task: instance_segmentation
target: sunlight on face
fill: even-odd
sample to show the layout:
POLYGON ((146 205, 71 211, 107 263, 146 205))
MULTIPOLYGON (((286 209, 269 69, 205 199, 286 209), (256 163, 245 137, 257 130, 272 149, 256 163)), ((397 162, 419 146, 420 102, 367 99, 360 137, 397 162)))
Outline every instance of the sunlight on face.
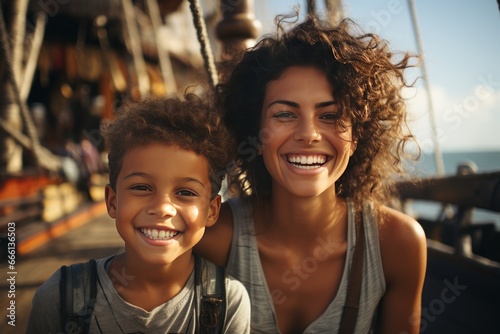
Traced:
POLYGON ((168 264, 182 256, 190 256, 192 247, 202 238, 206 226, 215 222, 212 217, 218 213, 219 198, 211 199, 211 184, 209 178, 209 167, 206 158, 195 153, 172 145, 154 144, 133 149, 125 155, 117 181, 116 192, 109 190, 107 196, 108 211, 111 217, 116 219, 117 230, 125 242, 127 251, 138 260, 158 264, 168 264))
POLYGON ((323 72, 313 67, 304 67, 292 66, 284 71, 278 79, 267 83, 262 112, 261 132, 262 136, 262 154, 266 167, 273 178, 273 189, 281 189, 300 196, 314 196, 322 193, 327 189, 334 189, 334 184, 346 169, 350 157, 354 151, 350 120, 343 117, 333 93, 333 89, 323 72))

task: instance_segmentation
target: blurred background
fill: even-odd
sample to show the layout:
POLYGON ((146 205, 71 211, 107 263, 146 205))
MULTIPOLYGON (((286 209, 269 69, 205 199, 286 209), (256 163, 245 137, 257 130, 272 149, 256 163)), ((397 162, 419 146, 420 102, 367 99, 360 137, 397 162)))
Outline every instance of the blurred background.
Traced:
MULTIPOLYGON (((424 55, 424 67, 408 71, 408 80, 416 80, 416 87, 403 92, 408 99, 409 126, 416 137, 423 154, 416 164, 407 165, 410 180, 431 180, 419 183, 423 188, 400 191, 406 212, 414 215, 425 228, 429 238, 430 255, 442 262, 429 262, 429 275, 423 307, 435 306, 444 281, 459 277, 470 287, 458 302, 446 306, 446 312, 430 308, 433 319, 426 319, 426 332, 485 333, 500 326, 493 313, 499 308, 490 289, 500 282, 500 82, 499 53, 500 19, 499 0, 468 1, 355 0, 268 0, 0 0, 0 247, 2 276, 14 270, 7 267, 8 254, 15 249, 17 326, 8 325, 8 315, 0 323, 1 333, 22 333, 28 315, 32 296, 37 287, 61 265, 109 255, 123 247, 107 214, 103 200, 107 174, 106 153, 99 130, 101 124, 111 119, 124 101, 149 96, 170 96, 188 90, 203 95, 231 65, 232 55, 251 46, 264 35, 275 32, 275 16, 299 10, 302 21, 308 13, 333 24, 345 17, 353 19, 361 31, 376 33, 388 41, 392 50, 418 53, 424 55), (9 242, 8 233, 15 233, 15 247, 9 242), (483 325, 471 325, 470 317, 483 325), (469 305, 481 305, 472 310, 469 305)), ((0 308, 6 310, 10 286, 2 279, 0 308)))

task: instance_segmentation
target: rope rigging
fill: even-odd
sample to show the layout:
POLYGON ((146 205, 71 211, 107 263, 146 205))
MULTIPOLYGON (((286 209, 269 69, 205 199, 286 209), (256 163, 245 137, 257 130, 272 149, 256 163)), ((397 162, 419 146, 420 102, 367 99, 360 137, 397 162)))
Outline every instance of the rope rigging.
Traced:
POLYGON ((193 17, 193 22, 195 26, 199 43, 200 43, 201 53, 204 60, 205 67, 211 87, 213 88, 217 85, 218 81, 218 76, 216 68, 212 51, 209 43, 204 20, 201 14, 200 6, 198 0, 189 0, 191 12, 193 17))

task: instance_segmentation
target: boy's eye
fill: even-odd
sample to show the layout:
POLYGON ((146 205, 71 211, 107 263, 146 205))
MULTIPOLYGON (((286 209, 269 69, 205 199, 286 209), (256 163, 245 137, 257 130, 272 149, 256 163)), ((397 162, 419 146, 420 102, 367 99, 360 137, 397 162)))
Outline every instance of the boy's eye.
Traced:
POLYGON ((151 191, 151 188, 145 185, 134 185, 130 187, 130 189, 138 191, 151 191))
POLYGON ((189 190, 179 190, 176 194, 180 195, 181 196, 196 196, 198 195, 194 192, 189 190))

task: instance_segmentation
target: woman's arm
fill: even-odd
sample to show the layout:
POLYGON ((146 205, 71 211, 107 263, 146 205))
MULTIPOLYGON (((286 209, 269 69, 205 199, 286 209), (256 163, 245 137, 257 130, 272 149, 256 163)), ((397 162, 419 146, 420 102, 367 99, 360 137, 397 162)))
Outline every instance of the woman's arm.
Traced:
POLYGON ((387 289, 382 301, 381 316, 378 329, 382 333, 419 333, 421 316, 421 300, 426 268, 427 256, 426 237, 420 224, 410 217, 400 212, 387 208, 383 208, 379 228, 382 261, 387 285, 387 289))
POLYGON ((211 227, 207 228, 203 237, 200 241, 194 248, 195 253, 218 265, 225 266, 228 261, 232 238, 233 231, 232 218, 232 213, 229 204, 227 202, 222 203, 218 219, 216 223, 211 227))

